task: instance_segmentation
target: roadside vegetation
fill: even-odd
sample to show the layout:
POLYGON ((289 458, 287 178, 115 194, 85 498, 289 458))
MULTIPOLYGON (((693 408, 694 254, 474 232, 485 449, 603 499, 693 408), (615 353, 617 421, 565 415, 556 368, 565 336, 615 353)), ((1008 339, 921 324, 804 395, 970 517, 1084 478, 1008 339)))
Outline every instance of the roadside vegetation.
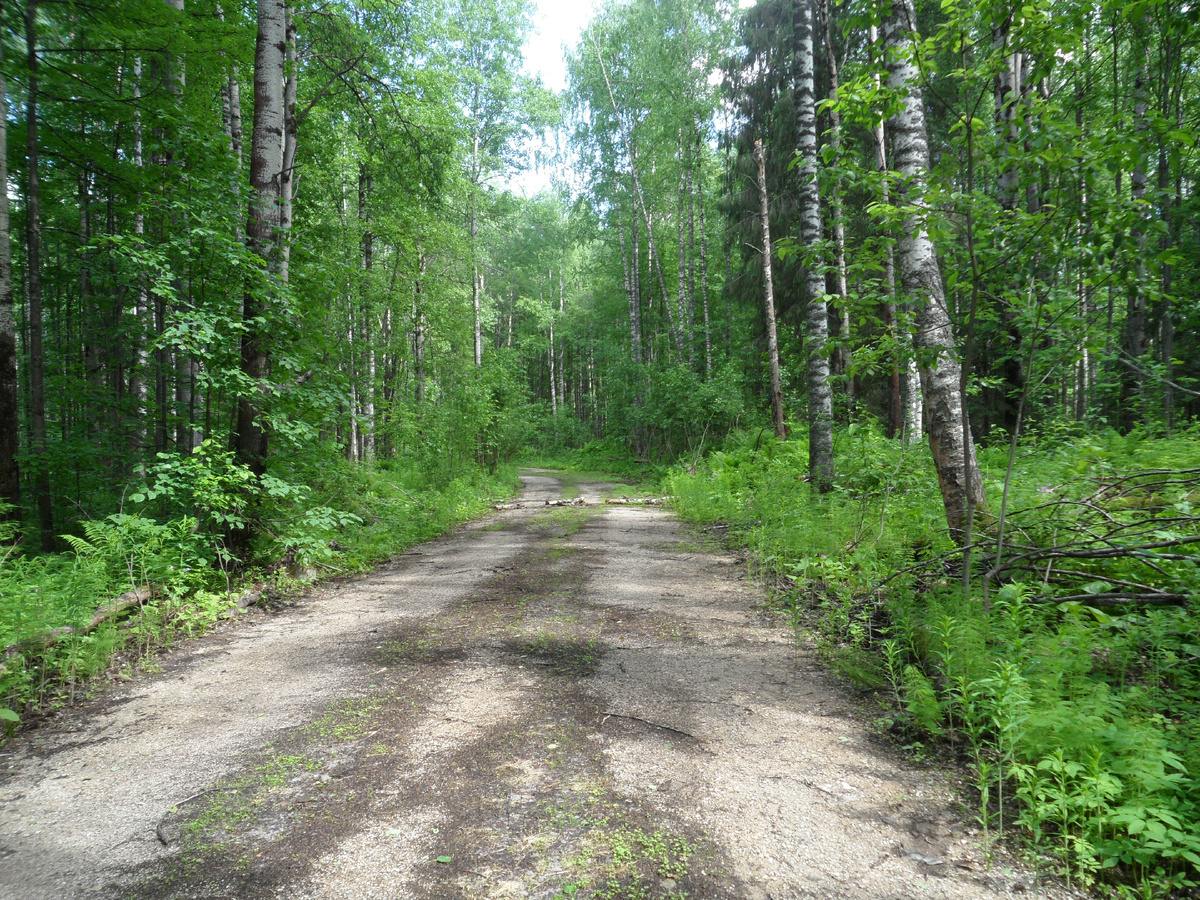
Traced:
POLYGON ((0 535, 0 644, 0 716, 9 733, 26 713, 45 713, 88 694, 88 678, 104 671, 124 679, 136 668, 154 666, 154 655, 181 637, 198 634, 252 604, 270 604, 321 578, 360 572, 481 513, 494 501, 512 496, 517 485, 514 466, 502 466, 493 474, 472 465, 450 473, 413 459, 381 460, 371 467, 355 465, 336 454, 314 452, 257 479, 226 452, 205 444, 189 456, 162 454, 141 483, 127 495, 119 513, 78 523, 79 534, 64 537, 71 549, 54 554, 28 554, 12 543, 13 525, 0 535), (229 536, 253 514, 260 534, 249 554, 240 560, 231 550, 229 536))
POLYGON ((749 551, 753 567, 773 588, 773 601, 818 647, 835 669, 880 702, 881 723, 910 748, 951 755, 970 770, 984 836, 1016 835, 1040 863, 1085 886, 1105 885, 1124 896, 1165 896, 1197 888, 1200 863, 1200 636, 1196 607, 1200 568, 1190 547, 1200 536, 1197 432, 1166 439, 1104 431, 1048 432, 1025 439, 1016 450, 1007 498, 1007 550, 997 564, 999 515, 1009 461, 1006 449, 982 450, 979 456, 991 512, 981 515, 971 576, 964 589, 961 553, 949 535, 928 451, 886 439, 873 427, 837 431, 838 480, 833 491, 819 497, 805 479, 807 448, 803 439, 782 443, 750 431, 732 435, 721 449, 666 478, 680 514, 693 522, 728 526, 729 539, 749 551), (1155 591, 1175 598, 1153 603, 1155 591))

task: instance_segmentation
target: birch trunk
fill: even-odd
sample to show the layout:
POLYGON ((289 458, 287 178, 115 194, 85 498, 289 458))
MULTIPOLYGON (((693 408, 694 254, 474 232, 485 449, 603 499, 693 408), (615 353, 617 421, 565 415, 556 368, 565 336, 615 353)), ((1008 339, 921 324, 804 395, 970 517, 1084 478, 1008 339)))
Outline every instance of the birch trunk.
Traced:
POLYGON ((478 259, 478 221, 477 198, 480 172, 479 153, 480 135, 476 129, 473 142, 470 226, 470 232, 472 263, 472 295, 474 319, 474 361, 477 368, 482 366, 482 336, 480 270, 478 259))
MULTIPOLYGON (((0 191, 0 503, 10 504, 12 509, 5 513, 0 513, 0 520, 21 520, 21 500, 18 455, 19 445, 19 391, 17 373, 16 335, 12 284, 9 201, 8 190, 0 191)), ((0 116, 0 184, 8 185, 6 116, 0 116)), ((0 108, 7 109, 7 97, 2 43, 0 43, 0 108)))
POLYGON ((700 291, 702 304, 705 352, 705 376, 707 380, 712 374, 712 346, 708 290, 707 245, 705 223, 703 173, 703 156, 701 156, 697 192, 697 198, 700 238, 700 291))
MULTIPOLYGON (((138 276, 135 303, 134 354, 135 360, 129 391, 137 400, 137 421, 134 433, 135 449, 145 450, 147 436, 146 425, 149 412, 149 402, 147 374, 149 370, 149 356, 146 337, 150 333, 149 310, 149 296, 144 277, 138 276)), ((142 69, 141 58, 134 59, 134 135, 133 158, 135 169, 144 169, 143 130, 140 108, 142 69)), ((134 231, 136 244, 141 244, 145 234, 145 218, 141 208, 141 198, 139 193, 134 219, 134 231)))
POLYGON ((626 291, 629 313, 631 360, 636 366, 641 364, 640 339, 639 305, 634 286, 635 282, 633 272, 637 264, 635 243, 635 255, 631 264, 626 243, 625 224, 619 204, 617 210, 617 222, 620 246, 622 256, 624 279, 624 287, 626 291))
MULTIPOLYGON (((562 406, 566 407, 566 392, 565 388, 566 378, 565 355, 565 341, 560 340, 558 347, 557 369, 558 377, 558 394, 562 406)), ((562 270, 559 270, 559 303, 558 308, 560 320, 563 315, 565 307, 565 288, 562 270)))
POLYGON ((682 331, 686 328, 683 335, 687 354, 684 360, 692 368, 692 328, 684 326, 688 321, 686 297, 686 249, 685 245, 686 227, 686 210, 685 187, 686 182, 684 168, 682 131, 679 131, 679 162, 680 166, 679 185, 679 195, 677 208, 678 240, 678 265, 677 296, 678 322, 682 331))
MULTIPOLYGON (((285 50, 287 43, 287 18, 284 0, 259 0, 257 10, 257 30, 254 79, 254 116, 251 151, 250 176, 251 193, 247 235, 250 249, 266 261, 268 276, 282 275, 281 247, 277 237, 281 227, 281 195, 284 158, 285 105, 284 100, 285 50)), ((262 417, 261 398, 267 394, 270 365, 270 356, 261 321, 266 305, 258 290, 252 288, 245 293, 243 312, 245 327, 241 344, 241 370, 253 387, 250 393, 239 398, 235 431, 235 447, 239 460, 257 475, 264 474, 270 436, 262 417)))
MULTIPOLYGON (((835 256, 835 271, 839 301, 840 341, 837 352, 839 374, 845 375, 845 386, 847 398, 853 403, 855 392, 854 377, 849 373, 852 363, 852 355, 850 339, 851 325, 849 303, 844 216, 840 190, 835 189, 829 199, 833 218, 832 228, 835 256)), ((839 71, 832 34, 831 21, 828 0, 819 0, 830 86, 829 97, 831 104, 836 104, 838 98, 839 80, 839 71)), ((836 105, 830 105, 830 142, 834 160, 839 158, 841 145, 841 118, 836 105)))
POLYGON ((913 206, 898 247, 902 284, 917 305, 915 345, 925 366, 921 368, 930 444, 950 530, 956 539, 962 541, 969 505, 983 502, 982 484, 969 436, 960 388, 961 368, 945 298, 938 259, 920 212, 930 163, 920 73, 913 61, 916 33, 913 0, 892 0, 891 16, 883 23, 890 86, 903 95, 900 108, 891 121, 896 167, 903 179, 897 200, 913 206))
POLYGON ((427 268, 427 261, 422 249, 418 248, 418 271, 414 286, 414 293, 412 310, 413 328, 413 348, 415 379, 415 402, 419 405, 424 403, 426 392, 426 374, 425 357, 426 331, 423 298, 423 283, 427 268))
POLYGON ((558 401, 557 384, 555 362, 555 343, 554 322, 551 318, 549 329, 549 346, 548 350, 549 382, 552 406, 552 415, 557 419, 558 411, 558 401))
POLYGON ((286 41, 282 71, 283 83, 283 118, 282 159, 279 172, 279 225, 276 239, 279 244, 279 275, 281 281, 288 282, 290 273, 290 233, 293 217, 293 204, 295 185, 295 162, 298 128, 296 113, 298 90, 298 61, 296 39, 296 27, 291 8, 285 10, 286 23, 285 27, 286 41))
POLYGON ((811 253, 821 245, 823 234, 817 173, 817 148, 812 0, 806 0, 796 8, 795 37, 797 52, 798 195, 801 241, 809 251, 811 263, 806 266, 805 283, 807 297, 806 316, 806 340, 809 434, 809 472, 811 483, 822 493, 831 490, 834 477, 832 395, 830 384, 830 365, 826 350, 829 337, 825 278, 811 253))
MULTIPOLYGON (((376 346, 373 333, 375 322, 369 299, 363 301, 361 336, 366 349, 366 380, 363 386, 362 403, 362 432, 363 460, 373 459, 375 455, 376 406, 375 401, 377 365, 376 346)), ((358 215, 363 224, 362 246, 362 266, 368 280, 373 267, 373 234, 370 227, 370 194, 373 180, 365 164, 360 164, 359 179, 358 215)), ((370 288, 368 283, 366 297, 370 298, 370 288)))
POLYGON ((765 171, 765 154, 761 140, 756 140, 754 154, 757 166, 758 189, 760 204, 759 216, 763 242, 762 250, 765 308, 767 328, 770 381, 770 396, 775 434, 780 440, 787 439, 786 427, 784 419, 772 274, 772 244, 770 235, 769 208, 765 171))
MULTIPOLYGON (((919 443, 922 436, 922 400, 919 373, 916 362, 910 353, 906 353, 903 368, 903 378, 899 362, 894 366, 891 375, 889 389, 890 430, 893 437, 899 436, 910 445, 919 443)), ((888 243, 885 260, 885 278, 888 300, 885 304, 884 314, 885 322, 892 333, 894 342, 898 347, 911 348, 911 333, 907 328, 899 329, 897 321, 897 286, 895 268, 895 254, 893 246, 888 243)), ((880 175, 880 199, 884 206, 890 205, 890 188, 886 148, 886 128, 884 120, 880 119, 872 128, 874 143, 876 168, 880 175)), ((873 48, 877 46, 879 38, 876 26, 869 26, 869 41, 873 48)), ((875 74, 876 88, 881 87, 881 78, 875 74)))

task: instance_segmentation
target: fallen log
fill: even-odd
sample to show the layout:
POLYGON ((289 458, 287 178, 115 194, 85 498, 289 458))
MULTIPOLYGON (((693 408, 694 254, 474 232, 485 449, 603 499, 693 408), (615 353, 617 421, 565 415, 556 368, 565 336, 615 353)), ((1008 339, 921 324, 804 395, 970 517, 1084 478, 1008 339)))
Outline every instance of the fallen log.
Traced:
POLYGON ((667 497, 661 497, 633 498, 624 497, 620 498, 611 498, 604 501, 608 504, 613 505, 661 505, 666 501, 667 497))
POLYGON ((0 678, 5 672, 9 661, 28 652, 46 650, 64 638, 73 635, 84 636, 110 619, 116 618, 135 607, 139 607, 154 594, 151 585, 143 585, 116 598, 98 607, 87 623, 80 626, 65 626, 54 629, 37 636, 7 646, 0 655, 0 678))
POLYGON ((562 507, 583 507, 589 505, 587 501, 582 498, 574 498, 568 500, 558 499, 552 500, 493 504, 492 509, 499 511, 504 511, 533 508, 562 507))

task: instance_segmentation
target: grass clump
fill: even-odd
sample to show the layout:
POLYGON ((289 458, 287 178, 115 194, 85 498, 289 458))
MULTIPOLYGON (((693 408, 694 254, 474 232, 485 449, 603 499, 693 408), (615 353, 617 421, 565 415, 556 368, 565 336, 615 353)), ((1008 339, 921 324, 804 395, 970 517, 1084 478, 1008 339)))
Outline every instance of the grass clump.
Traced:
MULTIPOLYGON (((1097 552, 1093 549, 1190 540, 1200 529, 1190 511, 1200 498, 1186 480, 1200 462, 1195 433, 1171 440, 1107 433, 1042 436, 1019 447, 1008 497, 1010 564, 983 589, 984 573, 997 559, 995 544, 975 553, 980 565, 964 595, 960 559, 947 533, 933 467, 925 448, 906 448, 869 428, 853 428, 836 436, 838 482, 832 493, 820 498, 806 484, 807 446, 802 439, 781 443, 743 434, 690 469, 677 468, 667 480, 680 513, 692 521, 727 525, 729 537, 747 549, 756 572, 773 586, 776 602, 813 636, 823 656, 864 688, 875 688, 890 723, 910 740, 939 741, 969 766, 978 796, 978 818, 987 836, 1005 830, 1021 836, 1037 856, 1071 879, 1140 897, 1194 889, 1200 882, 1200 768, 1200 561, 1181 543, 1160 551, 1097 552), (1121 603, 1131 584, 1141 596, 1181 598, 1171 604, 1121 603), (1096 527, 1089 515, 1109 521, 1099 543, 1088 537, 1096 527), (1074 557, 1056 558, 1052 550, 1070 544, 1074 557), (1019 560, 1036 556, 1039 564, 1022 568, 1019 560)), ((1008 453, 983 449, 979 458, 992 514, 980 512, 980 540, 994 540, 1008 453)))

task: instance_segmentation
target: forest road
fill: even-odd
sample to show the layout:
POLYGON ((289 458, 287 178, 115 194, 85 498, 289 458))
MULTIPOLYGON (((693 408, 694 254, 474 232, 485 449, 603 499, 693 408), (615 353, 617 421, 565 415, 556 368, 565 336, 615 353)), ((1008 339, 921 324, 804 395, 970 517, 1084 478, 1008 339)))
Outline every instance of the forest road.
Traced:
POLYGON ((14 742, 0 758, 0 899, 9 900, 208 898, 647 898, 979 898, 1031 893, 1060 896, 1008 862, 983 860, 969 822, 939 774, 907 766, 852 715, 848 695, 783 628, 762 615, 759 594, 736 561, 660 508, 603 505, 604 486, 530 469, 521 475, 527 502, 580 492, 590 506, 508 510, 411 550, 366 577, 320 586, 291 608, 190 642, 162 659, 160 669, 14 742))

